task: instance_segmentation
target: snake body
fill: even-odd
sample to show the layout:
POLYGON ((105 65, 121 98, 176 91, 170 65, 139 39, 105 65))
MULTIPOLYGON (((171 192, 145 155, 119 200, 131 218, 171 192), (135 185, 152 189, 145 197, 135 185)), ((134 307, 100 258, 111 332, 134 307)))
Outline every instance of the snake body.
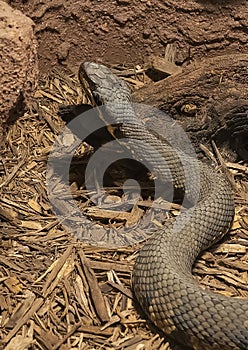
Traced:
POLYGON ((248 349, 248 303, 244 299, 230 298, 204 290, 194 280, 191 272, 193 263, 200 252, 208 247, 221 238, 230 227, 234 213, 234 205, 230 187, 223 174, 217 172, 201 162, 178 150, 156 137, 136 115, 131 103, 131 94, 129 88, 123 80, 116 76, 106 67, 99 64, 87 62, 81 65, 79 71, 79 79, 86 79, 96 101, 104 104, 107 111, 120 126, 122 133, 129 141, 129 146, 134 152, 138 160, 145 157, 155 175, 163 181, 171 180, 174 187, 184 190, 191 201, 198 196, 195 205, 179 215, 176 219, 170 219, 145 243, 136 260, 132 279, 133 289, 136 297, 146 314, 163 332, 196 349, 248 349), (185 173, 185 164, 187 169, 185 173))

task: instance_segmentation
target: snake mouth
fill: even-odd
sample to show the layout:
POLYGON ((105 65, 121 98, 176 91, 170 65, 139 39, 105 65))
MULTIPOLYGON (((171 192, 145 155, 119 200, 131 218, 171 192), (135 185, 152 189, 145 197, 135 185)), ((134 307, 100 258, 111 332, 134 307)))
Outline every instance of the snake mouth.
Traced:
POLYGON ((86 95, 90 102, 93 106, 102 105, 102 102, 100 101, 96 101, 96 97, 93 93, 95 90, 95 84, 88 74, 86 73, 87 67, 92 63, 86 62, 84 62, 80 64, 78 72, 78 79, 86 95))

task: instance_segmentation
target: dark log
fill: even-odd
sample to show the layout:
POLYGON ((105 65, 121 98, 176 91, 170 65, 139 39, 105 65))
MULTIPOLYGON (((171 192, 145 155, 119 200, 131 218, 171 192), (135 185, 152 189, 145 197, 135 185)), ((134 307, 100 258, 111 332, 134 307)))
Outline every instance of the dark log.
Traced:
MULTIPOLYGON (((180 123, 184 129, 188 132, 194 146, 198 150, 201 143, 210 146, 210 141, 215 140, 224 157, 233 160, 237 157, 247 159, 248 153, 248 55, 244 54, 234 54, 232 55, 225 55, 196 62, 186 67, 180 74, 174 75, 155 83, 146 86, 140 89, 133 94, 133 98, 135 102, 141 102, 155 107, 167 113, 180 123)), ((156 127, 159 131, 159 120, 156 120, 156 127)))

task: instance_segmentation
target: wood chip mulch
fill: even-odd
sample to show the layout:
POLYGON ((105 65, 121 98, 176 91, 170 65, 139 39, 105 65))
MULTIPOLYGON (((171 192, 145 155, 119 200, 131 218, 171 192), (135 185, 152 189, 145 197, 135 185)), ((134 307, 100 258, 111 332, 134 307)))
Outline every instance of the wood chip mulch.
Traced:
MULTIPOLYGON (((127 350, 142 349, 180 350, 184 348, 165 339, 149 324, 133 299, 130 283, 130 278, 138 247, 107 248, 88 245, 77 240, 68 233, 51 209, 46 190, 46 163, 51 147, 64 123, 58 115, 58 106, 87 102, 75 77, 62 75, 56 71, 51 76, 43 77, 35 94, 34 108, 16 121, 9 129, 6 148, 0 162, 0 229, 0 309, 0 348, 5 350, 16 349, 68 350, 85 349, 122 349, 127 350)), ((235 187, 236 215, 232 228, 223 241, 202 254, 194 266, 194 275, 204 288, 208 288, 228 296, 248 297, 248 181, 248 167, 246 163, 223 163, 231 176, 235 187)), ((150 80, 141 68, 138 75, 131 75, 120 72, 136 89, 150 80)), ((82 197, 83 188, 78 188, 72 183, 72 189, 82 197)))

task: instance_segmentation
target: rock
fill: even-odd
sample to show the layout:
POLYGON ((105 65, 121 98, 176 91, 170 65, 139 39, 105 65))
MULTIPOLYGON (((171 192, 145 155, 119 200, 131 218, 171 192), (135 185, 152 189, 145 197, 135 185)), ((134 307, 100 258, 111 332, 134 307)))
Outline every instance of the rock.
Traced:
POLYGON ((17 10, 12 9, 8 4, 0 0, 0 61, 0 144, 3 144, 3 131, 6 124, 15 120, 19 116, 23 114, 25 110, 30 104, 32 93, 37 82, 38 72, 37 43, 34 33, 34 24, 32 20, 17 10))

